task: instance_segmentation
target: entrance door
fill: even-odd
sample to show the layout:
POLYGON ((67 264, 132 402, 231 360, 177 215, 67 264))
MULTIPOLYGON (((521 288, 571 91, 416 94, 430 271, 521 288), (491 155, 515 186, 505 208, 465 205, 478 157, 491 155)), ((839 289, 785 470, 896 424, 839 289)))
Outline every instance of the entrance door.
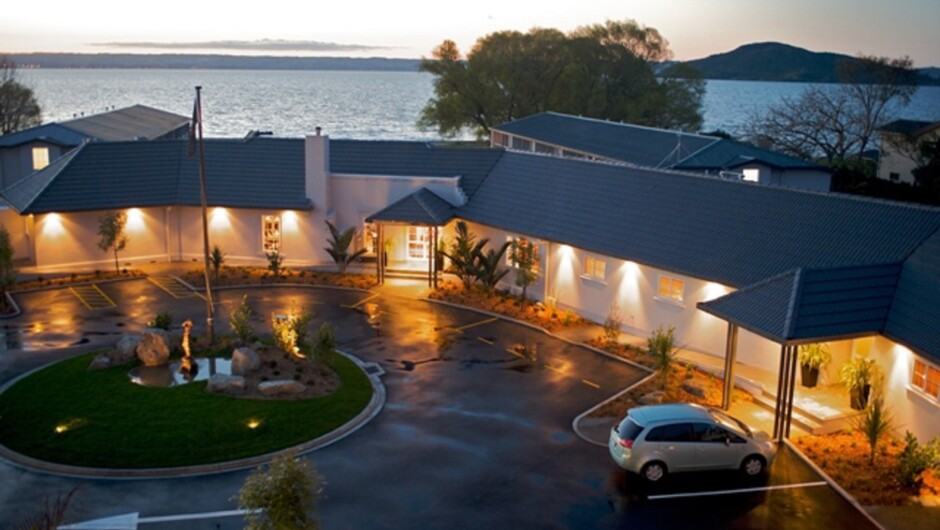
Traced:
POLYGON ((426 260, 429 258, 430 246, 430 227, 409 226, 408 231, 408 259, 413 260, 426 260))

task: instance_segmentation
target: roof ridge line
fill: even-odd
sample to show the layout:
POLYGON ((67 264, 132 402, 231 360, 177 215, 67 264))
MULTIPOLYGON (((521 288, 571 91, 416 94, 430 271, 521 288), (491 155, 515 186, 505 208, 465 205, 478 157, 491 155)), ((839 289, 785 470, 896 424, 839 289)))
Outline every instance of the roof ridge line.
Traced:
MULTIPOLYGON (((48 180, 32 197, 24 206, 21 211, 25 211, 29 209, 57 178, 62 171, 71 164, 74 159, 89 143, 84 142, 49 165, 59 163, 58 167, 55 168, 54 172, 48 180)), ((14 189, 24 184, 29 178, 20 179, 20 180, 5 190, 14 189)), ((35 175, 43 171, 41 170, 30 175, 35 175)))
POLYGON ((803 267, 797 267, 795 271, 791 295, 789 300, 783 328, 783 337, 788 341, 793 334, 793 329, 795 326, 795 306, 800 294, 802 290, 801 283, 803 272, 803 267))

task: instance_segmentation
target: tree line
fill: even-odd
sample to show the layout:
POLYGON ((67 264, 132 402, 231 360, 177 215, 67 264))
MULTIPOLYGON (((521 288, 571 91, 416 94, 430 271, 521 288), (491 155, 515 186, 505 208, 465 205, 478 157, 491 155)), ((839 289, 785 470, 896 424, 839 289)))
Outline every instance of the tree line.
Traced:
POLYGON ((655 29, 627 19, 580 27, 567 34, 556 29, 536 28, 524 33, 517 31, 501 31, 480 37, 464 58, 454 41, 445 40, 433 50, 431 57, 421 59, 419 70, 433 74, 434 95, 423 109, 417 124, 427 130, 435 130, 443 136, 454 136, 466 130, 483 139, 495 125, 541 112, 550 111, 670 129, 697 131, 702 125, 701 105, 705 84, 691 68, 680 64, 657 76, 652 64, 672 58, 668 41, 655 29))

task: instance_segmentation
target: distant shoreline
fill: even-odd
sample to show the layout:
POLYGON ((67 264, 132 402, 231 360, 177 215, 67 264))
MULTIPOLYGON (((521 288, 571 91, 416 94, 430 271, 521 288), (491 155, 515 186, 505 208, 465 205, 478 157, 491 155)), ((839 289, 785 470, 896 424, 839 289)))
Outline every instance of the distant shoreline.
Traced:
POLYGON ((404 59, 373 57, 365 58, 331 57, 242 56, 207 54, 106 54, 44 53, 13 53, 8 55, 16 63, 18 68, 26 69, 169 69, 192 70, 204 69, 225 70, 321 70, 344 71, 390 71, 417 72, 420 59, 404 59))

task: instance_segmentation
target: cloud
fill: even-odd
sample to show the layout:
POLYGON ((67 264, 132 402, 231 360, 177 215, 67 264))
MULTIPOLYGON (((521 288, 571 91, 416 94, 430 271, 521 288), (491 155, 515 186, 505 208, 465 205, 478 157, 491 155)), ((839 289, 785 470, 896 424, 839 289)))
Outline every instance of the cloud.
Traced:
POLYGON ((246 51, 271 51, 284 52, 288 51, 317 52, 340 52, 363 51, 386 49, 385 47, 356 44, 345 44, 326 42, 299 40, 266 39, 249 41, 241 40, 228 40, 193 42, 111 42, 89 43, 93 46, 116 48, 167 49, 200 49, 246 51))

